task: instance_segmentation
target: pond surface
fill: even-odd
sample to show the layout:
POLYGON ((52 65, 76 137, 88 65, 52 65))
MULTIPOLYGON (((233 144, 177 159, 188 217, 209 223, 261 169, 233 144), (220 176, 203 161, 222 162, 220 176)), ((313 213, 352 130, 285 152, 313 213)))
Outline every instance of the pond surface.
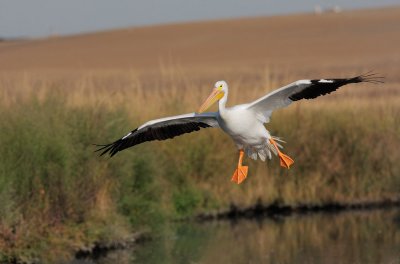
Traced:
POLYGON ((319 213, 304 215, 296 215, 274 218, 266 218, 254 220, 243 219, 235 221, 214 221, 199 223, 179 223, 170 225, 164 229, 163 234, 132 249, 112 251, 105 256, 95 260, 80 260, 72 263, 97 263, 101 264, 122 263, 217 263, 315 263, 377 263, 400 264, 400 210, 375 210, 373 211, 358 211, 335 213, 319 213))

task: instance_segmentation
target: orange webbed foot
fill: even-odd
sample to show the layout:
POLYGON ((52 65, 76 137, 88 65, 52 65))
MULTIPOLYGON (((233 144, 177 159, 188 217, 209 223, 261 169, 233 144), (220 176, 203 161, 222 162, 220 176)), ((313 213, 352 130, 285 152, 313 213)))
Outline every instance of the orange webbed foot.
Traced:
POLYGON ((280 164, 281 166, 286 168, 289 169, 290 167, 294 162, 294 160, 287 155, 281 152, 278 147, 276 142, 271 138, 269 139, 270 143, 274 145, 280 159, 280 164))
POLYGON ((287 155, 280 152, 279 155, 280 160, 280 164, 281 166, 286 168, 289 169, 290 167, 294 162, 294 160, 287 155))
POLYGON ((233 175, 231 180, 236 183, 239 184, 243 182, 246 178, 248 174, 248 166, 239 166, 235 171, 233 175))

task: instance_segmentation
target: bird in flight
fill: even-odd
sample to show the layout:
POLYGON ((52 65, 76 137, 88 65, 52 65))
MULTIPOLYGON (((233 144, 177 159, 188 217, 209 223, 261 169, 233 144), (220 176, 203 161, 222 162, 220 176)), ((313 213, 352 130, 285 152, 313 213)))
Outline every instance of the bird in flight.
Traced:
POLYGON ((296 101, 304 99, 311 99, 328 94, 347 84, 364 82, 373 83, 382 83, 382 78, 374 74, 369 73, 350 78, 319 79, 309 80, 299 80, 275 90, 252 102, 231 107, 226 107, 228 96, 228 84, 224 81, 217 81, 210 95, 201 106, 197 112, 151 120, 130 132, 112 143, 103 145, 97 145, 101 156, 108 153, 111 157, 120 151, 147 141, 170 139, 183 134, 197 131, 203 128, 220 128, 232 138, 239 151, 239 158, 237 167, 231 179, 235 183, 240 184, 245 180, 248 174, 248 166, 243 166, 243 159, 245 154, 255 160, 259 157, 264 162, 268 156, 270 160, 273 154, 279 157, 281 166, 288 169, 294 163, 293 159, 281 151, 283 141, 279 138, 271 135, 264 124, 269 122, 272 112, 280 108, 286 107, 296 101), (218 112, 204 112, 218 100, 218 112))

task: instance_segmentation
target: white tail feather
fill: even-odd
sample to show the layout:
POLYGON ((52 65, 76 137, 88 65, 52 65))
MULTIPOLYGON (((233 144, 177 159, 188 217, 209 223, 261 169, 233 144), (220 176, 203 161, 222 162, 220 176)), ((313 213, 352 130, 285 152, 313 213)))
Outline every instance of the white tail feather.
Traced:
MULTIPOLYGON (((267 140, 267 146, 270 152, 271 152, 276 155, 278 155, 278 152, 275 146, 267 140)), ((286 143, 285 141, 278 137, 272 136, 270 137, 276 142, 274 143, 278 146, 276 147, 283 149, 283 146, 277 142, 286 143)))
MULTIPOLYGON (((257 160, 258 156, 264 162, 267 158, 272 159, 272 154, 276 155, 277 157, 278 153, 278 152, 275 146, 268 140, 266 140, 264 145, 262 145, 255 147, 248 146, 244 148, 245 152, 249 158, 254 159, 252 160, 257 160)), ((275 142, 277 147, 282 149, 283 147, 282 145, 277 142, 283 143, 287 143, 285 141, 278 137, 271 136, 271 137, 275 142)), ((243 146, 239 146, 240 149, 243 146)))
POLYGON ((258 155, 261 160, 264 161, 266 160, 266 153, 265 149, 261 149, 258 151, 258 155))
POLYGON ((273 140, 274 139, 276 141, 284 143, 285 143, 287 142, 283 140, 279 137, 271 136, 273 140))

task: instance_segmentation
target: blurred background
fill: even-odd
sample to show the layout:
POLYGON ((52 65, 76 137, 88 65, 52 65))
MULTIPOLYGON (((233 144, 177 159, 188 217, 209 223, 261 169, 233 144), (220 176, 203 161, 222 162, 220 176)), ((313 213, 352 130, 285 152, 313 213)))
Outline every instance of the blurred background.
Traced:
POLYGON ((231 18, 278 15, 311 12, 338 12, 342 10, 352 10, 362 8, 370 8, 394 6, 399 4, 399 0, 384 0, 380 1, 364 0, 349 1, 341 0, 304 0, 295 2, 286 0, 277 2, 269 0, 232 1, 220 0, 209 2, 194 0, 189 1, 177 0, 163 1, 159 0, 145 1, 134 1, 122 0, 115 3, 103 0, 88 0, 83 2, 76 0, 64 1, 39 0, 34 2, 17 0, 18 1, 4 0, 0 12, 0 31, 3 37, 45 37, 57 35, 65 35, 78 34, 111 29, 170 23, 227 19, 231 18))
POLYGON ((0 262, 49 263, 400 263, 400 164, 400 1, 374 1, 246 1, 131 1, 5 1, 0 4, 0 262), (385 83, 349 85, 330 95, 311 101, 302 101, 275 113, 266 128, 286 141, 285 150, 296 162, 289 171, 283 170, 275 158, 266 162, 245 160, 251 169, 246 181, 238 187, 229 181, 237 160, 237 151, 231 139, 220 131, 210 129, 161 142, 146 143, 120 153, 111 159, 97 156, 93 145, 112 142, 148 120, 196 111, 217 80, 225 79, 230 86, 229 105, 251 101, 298 79, 343 78, 357 76, 371 71, 385 77, 385 83))

